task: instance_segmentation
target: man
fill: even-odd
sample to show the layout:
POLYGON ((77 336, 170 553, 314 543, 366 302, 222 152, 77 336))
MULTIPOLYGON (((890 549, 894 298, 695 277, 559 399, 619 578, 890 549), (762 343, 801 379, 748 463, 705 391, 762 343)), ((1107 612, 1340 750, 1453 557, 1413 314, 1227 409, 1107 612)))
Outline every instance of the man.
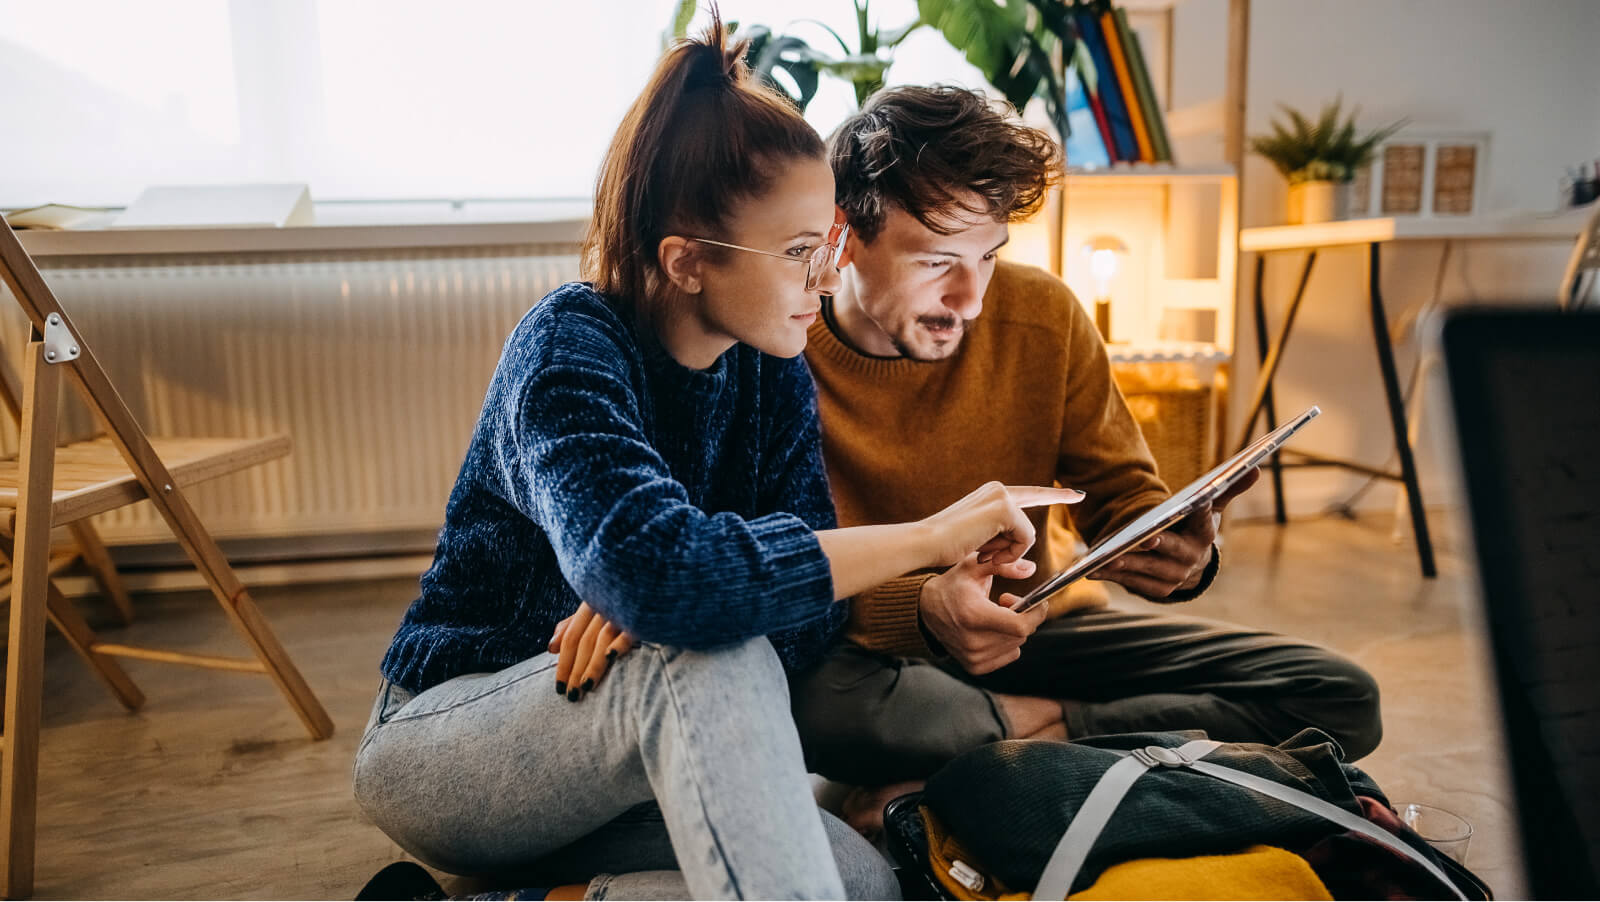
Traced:
MULTIPOLYGON (((999 739, 1201 728, 1217 740, 1280 742, 1308 725, 1330 732, 1352 759, 1370 753, 1381 737, 1377 687, 1365 670, 1327 650, 1277 635, 1186 618, 1106 609, 1104 588, 1084 582, 1052 604, 1021 615, 1006 608, 1026 588, 1066 565, 1078 550, 1070 526, 1093 544, 1168 497, 1147 447, 1114 382, 1103 344, 1066 285, 1039 269, 996 261, 1011 222, 1036 212, 1060 169, 1054 140, 997 112, 982 95, 949 87, 901 87, 880 92, 829 140, 837 200, 852 229, 841 262, 842 287, 811 328, 806 357, 817 382, 826 459, 841 525, 907 521, 927 516, 983 482, 1070 486, 1088 494, 1077 506, 1037 516, 1038 540, 1028 559, 1004 566, 972 558, 943 573, 909 576, 854 599, 847 643, 793 687, 794 708, 811 768, 837 781, 884 788, 869 799, 867 820, 895 782, 922 780, 957 753, 999 739)), ((1218 516, 1231 495, 1096 574, 1150 600, 1173 602, 1194 599, 1210 585, 1221 560, 1213 543, 1218 516)))

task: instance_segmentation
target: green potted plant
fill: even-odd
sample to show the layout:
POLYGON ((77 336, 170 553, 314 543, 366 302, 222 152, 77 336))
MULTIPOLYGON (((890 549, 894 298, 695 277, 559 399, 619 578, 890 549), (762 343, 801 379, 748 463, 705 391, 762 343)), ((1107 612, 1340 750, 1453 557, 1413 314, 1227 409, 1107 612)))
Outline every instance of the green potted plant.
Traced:
POLYGON ((1359 136, 1354 121, 1359 110, 1342 117, 1342 96, 1325 106, 1315 123, 1289 106, 1279 104, 1289 121, 1272 120, 1272 134, 1252 136, 1250 150, 1267 159, 1289 181, 1288 220, 1290 224, 1322 222, 1340 218, 1347 207, 1346 186, 1362 168, 1370 164, 1380 143, 1404 125, 1403 120, 1359 136))
MULTIPOLYGON (((892 62, 892 52, 912 32, 924 23, 919 18, 898 29, 884 30, 871 23, 870 0, 853 0, 856 16, 858 49, 852 50, 844 38, 826 24, 813 19, 801 20, 821 28, 838 43, 843 55, 836 58, 813 48, 802 38, 786 33, 778 33, 763 25, 740 26, 736 21, 728 23, 730 31, 750 40, 746 58, 753 71, 771 86, 787 96, 804 112, 817 90, 821 74, 826 73, 851 83, 859 107, 874 92, 883 86, 885 74, 892 62)), ((683 38, 697 9, 698 0, 680 0, 674 15, 672 36, 683 38)))

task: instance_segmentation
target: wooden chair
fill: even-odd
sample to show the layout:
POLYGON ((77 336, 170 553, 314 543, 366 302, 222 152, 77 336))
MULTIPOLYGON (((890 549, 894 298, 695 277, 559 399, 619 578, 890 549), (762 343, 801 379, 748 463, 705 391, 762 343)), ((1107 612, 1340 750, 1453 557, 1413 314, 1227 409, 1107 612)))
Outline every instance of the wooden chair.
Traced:
MULTIPOLYGON (((260 673, 273 679, 314 740, 329 737, 333 724, 185 498, 185 487, 285 455, 290 442, 283 436, 254 439, 184 438, 152 441, 144 433, 4 218, 0 215, 0 274, 33 325, 24 360, 19 407, 19 454, 0 463, 0 531, 14 535, 3 754, 0 777, 0 895, 15 899, 32 893, 44 634, 44 621, 49 617, 125 706, 136 708, 144 699, 112 658, 132 657, 218 669, 260 673), (228 658, 114 644, 101 641, 53 585, 51 550, 51 527, 82 523, 86 517, 145 499, 154 504, 253 653, 252 658, 228 658), (56 447, 62 375, 66 374, 106 432, 103 437, 56 447)), ((110 568, 98 539, 76 529, 80 550, 110 568)))
MULTIPOLYGON (((50 572, 52 576, 81 560, 124 626, 132 623, 134 615, 131 599, 99 534, 90 521, 80 520, 67 524, 73 538, 73 547, 52 552, 50 572)), ((0 402, 10 415, 20 434, 22 420, 21 395, 17 380, 6 360, 0 358, 0 402)), ((0 604, 10 600, 12 574, 8 550, 4 562, 0 567, 0 604)), ((8 533, 3 533, 3 539, 14 538, 8 533)))
POLYGON ((1600 305, 1600 301, 1595 300, 1597 285, 1600 280, 1600 203, 1594 203, 1594 212, 1579 235, 1564 272, 1558 292, 1558 303, 1563 309, 1578 310, 1600 305))

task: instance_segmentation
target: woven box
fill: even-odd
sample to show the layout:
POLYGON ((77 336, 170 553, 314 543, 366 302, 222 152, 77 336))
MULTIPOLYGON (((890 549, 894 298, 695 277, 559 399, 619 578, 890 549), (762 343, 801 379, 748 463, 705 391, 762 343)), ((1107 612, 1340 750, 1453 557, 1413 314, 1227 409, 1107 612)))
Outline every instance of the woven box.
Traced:
POLYGON ((1214 410, 1217 394, 1213 385, 1200 380, 1191 367, 1181 363, 1148 362, 1113 364, 1115 377, 1157 463, 1158 473, 1171 489, 1175 490, 1191 482, 1212 466, 1214 410))

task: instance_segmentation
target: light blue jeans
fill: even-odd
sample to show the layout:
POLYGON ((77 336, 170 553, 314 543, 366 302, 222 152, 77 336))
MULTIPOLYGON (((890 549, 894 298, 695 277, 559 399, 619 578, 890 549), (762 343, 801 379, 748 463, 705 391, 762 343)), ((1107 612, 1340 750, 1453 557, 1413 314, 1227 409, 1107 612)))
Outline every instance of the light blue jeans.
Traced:
POLYGON ((355 761, 355 797, 375 824, 415 857, 449 873, 490 876, 498 881, 567 882, 589 879, 592 898, 893 898, 899 893, 888 863, 863 839, 815 806, 791 714, 785 675, 770 642, 762 638, 710 651, 696 652, 644 643, 616 662, 600 686, 576 704, 555 693, 555 655, 541 654, 499 672, 459 676, 415 696, 384 683, 355 761))

